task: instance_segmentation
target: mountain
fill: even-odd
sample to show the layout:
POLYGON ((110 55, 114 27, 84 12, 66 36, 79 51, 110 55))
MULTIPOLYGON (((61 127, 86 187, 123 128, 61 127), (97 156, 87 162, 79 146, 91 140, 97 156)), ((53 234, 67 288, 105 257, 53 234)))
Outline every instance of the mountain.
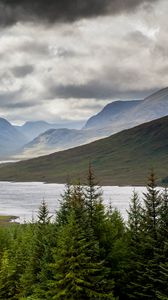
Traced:
POLYGON ((16 129, 23 133, 28 139, 30 141, 32 140, 41 134, 50 129, 56 129, 64 127, 68 127, 70 128, 74 126, 74 128, 77 127, 82 127, 83 122, 69 123, 69 122, 57 124, 58 123, 49 123, 45 121, 27 121, 26 123, 21 126, 16 126, 16 129))
POLYGON ((134 118, 138 124, 144 122, 156 119, 168 115, 168 86, 167 88, 160 90, 150 96, 146 98, 136 107, 131 110, 128 115, 129 118, 134 118))
POLYGON ((23 158, 23 159, 32 157, 36 157, 42 155, 48 154, 53 152, 67 149, 93 141, 93 135, 95 138, 95 133, 93 134, 91 130, 84 132, 84 130, 79 130, 63 128, 59 128, 61 129, 51 129, 41 134, 23 147, 21 152, 19 152, 18 157, 19 159, 23 158))
POLYGON ((24 135, 21 133, 5 119, 4 118, 0 118, 0 158, 6 157, 11 154, 12 154, 18 149, 26 143, 27 141, 24 135))
POLYGON ((97 175, 100 180, 101 184, 110 185, 145 185, 147 175, 151 168, 153 167, 158 177, 158 183, 168 176, 168 116, 163 118, 152 121, 121 132, 114 135, 83 146, 78 147, 64 151, 37 158, 8 165, 0 168, 0 180, 29 181, 39 181, 65 183, 68 173, 72 179, 77 179, 81 178, 83 182, 86 175, 89 162, 91 161, 97 175))
POLYGON ((88 120, 84 128, 87 129, 92 129, 103 128, 105 134, 109 134, 109 132, 114 133, 121 131, 119 130, 127 129, 140 124, 168 115, 168 88, 160 90, 146 98, 142 101, 116 101, 109 104, 99 113, 88 120))
POLYGON ((106 137, 121 131, 160 117, 164 116, 168 114, 168 88, 165 88, 148 97, 143 100, 123 101, 116 101, 108 104, 99 113, 88 120, 82 130, 64 129, 44 130, 52 125, 45 122, 26 123, 23 127, 25 135, 26 133, 25 128, 30 128, 35 137, 39 131, 44 132, 27 144, 17 156, 18 159, 25 159, 42 155, 45 155, 53 152, 67 149, 86 144, 93 141, 106 137))
POLYGON ((17 126, 17 129, 21 131, 24 135, 26 135, 29 140, 31 140, 33 139, 43 132, 51 128, 55 128, 55 124, 52 125, 44 121, 37 121, 31 122, 29 121, 24 124, 25 125, 19 126, 17 126))
POLYGON ((84 129, 102 128, 110 126, 115 122, 118 122, 119 119, 123 119, 123 114, 125 117, 125 113, 129 113, 130 110, 133 109, 139 105, 142 101, 135 100, 133 101, 115 101, 106 105, 101 112, 94 116, 89 119, 84 127, 84 129))

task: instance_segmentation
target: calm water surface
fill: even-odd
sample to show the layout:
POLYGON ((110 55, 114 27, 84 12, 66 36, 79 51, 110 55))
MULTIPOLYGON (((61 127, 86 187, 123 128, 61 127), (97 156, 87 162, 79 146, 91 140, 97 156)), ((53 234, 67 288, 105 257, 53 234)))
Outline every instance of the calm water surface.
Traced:
MULTIPOLYGON (((51 214, 54 214, 57 209, 58 209, 60 196, 64 190, 64 185, 58 184, 46 184, 38 182, 21 183, 5 182, 0 182, 0 215, 11 215, 18 216, 20 222, 29 221, 36 216, 40 204, 43 199, 47 202, 51 214)), ((102 186, 104 203, 107 205, 111 202, 112 206, 118 208, 121 212, 124 218, 126 218, 126 209, 128 209, 129 205, 130 198, 134 189, 134 187, 125 187, 107 186, 103 188, 102 186)), ((139 194, 141 198, 143 193, 146 189, 143 187, 135 187, 136 190, 139 194)))

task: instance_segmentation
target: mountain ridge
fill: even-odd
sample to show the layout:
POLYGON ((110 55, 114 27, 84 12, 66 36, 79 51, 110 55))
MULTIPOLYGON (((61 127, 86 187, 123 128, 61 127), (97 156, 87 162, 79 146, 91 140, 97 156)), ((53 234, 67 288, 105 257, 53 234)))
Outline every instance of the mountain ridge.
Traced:
MULTIPOLYGON (((22 140, 17 147, 13 147, 18 137, 12 143, 8 142, 8 147, 10 151, 6 151, 6 154, 13 154, 13 159, 25 159, 39 156, 62 150, 68 149, 94 141, 111 135, 126 129, 132 128, 137 125, 168 115, 168 88, 163 89, 158 91, 147 97, 143 100, 135 100, 115 101, 108 104, 96 115, 90 118, 86 123, 83 129, 60 128, 62 124, 51 124, 45 121, 27 121, 24 125, 14 127, 22 136, 22 140), (27 138, 23 139, 23 134, 27 138), (24 139, 25 143, 22 143, 24 139), (12 153, 12 147, 14 148, 12 153)), ((3 135, 4 142, 6 138, 5 135, 3 135)))
POLYGON ((126 130, 106 138, 93 142, 89 144, 64 151, 33 159, 16 163, 0 168, 0 180, 31 181, 38 181, 64 183, 66 182, 67 175, 69 174, 73 180, 80 178, 83 182, 86 175, 89 162, 93 164, 96 173, 102 185, 145 185, 147 175, 151 168, 154 168, 158 177, 160 183, 168 174, 167 168, 168 164, 168 116, 161 118, 126 130))
MULTIPOLYGON (((159 118, 168 115, 168 87, 160 90, 143 99, 145 100, 117 101, 113 102, 104 107, 98 114, 92 117, 87 121, 86 126, 88 129, 93 127, 91 126, 89 127, 90 122, 92 126, 92 119, 95 123, 95 128, 99 128, 101 123, 103 123, 105 118, 106 127, 108 127, 115 132, 117 127, 122 130, 124 125, 126 129, 128 128, 159 118), (117 104, 121 104, 120 110, 114 119, 109 118, 109 114, 108 109, 109 107, 113 108, 117 104), (131 107, 121 110, 123 105, 131 103, 131 107), (108 112, 104 115, 105 110, 108 112)), ((112 117, 114 116, 112 111, 112 117)))
POLYGON ((113 121, 120 117, 121 119, 121 114, 125 113, 126 112, 130 109, 137 106, 142 100, 127 100, 121 101, 123 100, 117 100, 119 101, 115 101, 108 104, 97 114, 91 117, 86 123, 84 127, 84 129, 93 128, 98 128, 102 127, 102 121, 103 123, 103 127, 107 127, 108 124, 109 126, 109 121, 113 121), (97 118, 98 120, 98 125, 97 122, 97 118), (100 120, 99 122, 99 118, 100 116, 100 120), (100 123, 101 120, 101 125, 100 123))
POLYGON ((40 135, 48 130, 53 129, 58 129, 63 128, 70 125, 68 122, 66 123, 61 124, 57 123, 50 123, 46 121, 42 120, 39 120, 35 121, 26 121, 23 125, 19 126, 15 126, 17 130, 18 130, 24 134, 28 138, 29 142, 31 141, 40 135))
POLYGON ((26 145, 21 156, 22 158, 33 157, 43 155, 57 151, 68 149, 75 147, 79 145, 83 145, 95 140, 102 139, 100 138, 106 137, 126 129, 132 128, 137 125, 168 115, 168 88, 165 88, 156 92, 142 100, 135 100, 115 101, 108 104, 96 115, 90 118, 86 123, 82 130, 73 131, 69 131, 68 135, 63 133, 62 137, 60 138, 57 128, 54 133, 53 131, 50 138, 48 132, 43 134, 43 139, 39 136, 32 142, 26 145))

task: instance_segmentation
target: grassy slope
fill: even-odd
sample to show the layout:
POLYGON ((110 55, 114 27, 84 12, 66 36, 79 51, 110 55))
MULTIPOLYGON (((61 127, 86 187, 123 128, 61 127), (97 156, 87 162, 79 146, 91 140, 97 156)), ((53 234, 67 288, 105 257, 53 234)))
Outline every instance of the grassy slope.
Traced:
POLYGON ((104 139, 94 142, 90 144, 42 157, 26 161, 13 164, 0 168, 0 180, 29 181, 41 181, 62 183, 66 181, 67 175, 69 175, 73 178, 84 178, 86 175, 89 161, 91 161, 94 167, 101 184, 112 185, 140 185, 146 183, 146 177, 150 169, 154 168, 159 180, 167 176, 168 174, 168 117, 165 117, 158 120, 143 124, 132 129, 126 130, 104 139))

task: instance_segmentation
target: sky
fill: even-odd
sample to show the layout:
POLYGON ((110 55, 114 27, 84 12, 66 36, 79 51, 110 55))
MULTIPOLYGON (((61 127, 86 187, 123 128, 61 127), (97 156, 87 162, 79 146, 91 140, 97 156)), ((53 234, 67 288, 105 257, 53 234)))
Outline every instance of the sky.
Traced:
POLYGON ((49 122, 62 123, 67 122, 80 124, 99 111, 108 103, 117 100, 129 100, 141 99, 160 89, 168 86, 168 24, 167 20, 168 10, 168 4, 167 0, 48 0, 0 0, 0 117, 4 117, 14 124, 21 124, 26 121, 45 120, 49 122))

